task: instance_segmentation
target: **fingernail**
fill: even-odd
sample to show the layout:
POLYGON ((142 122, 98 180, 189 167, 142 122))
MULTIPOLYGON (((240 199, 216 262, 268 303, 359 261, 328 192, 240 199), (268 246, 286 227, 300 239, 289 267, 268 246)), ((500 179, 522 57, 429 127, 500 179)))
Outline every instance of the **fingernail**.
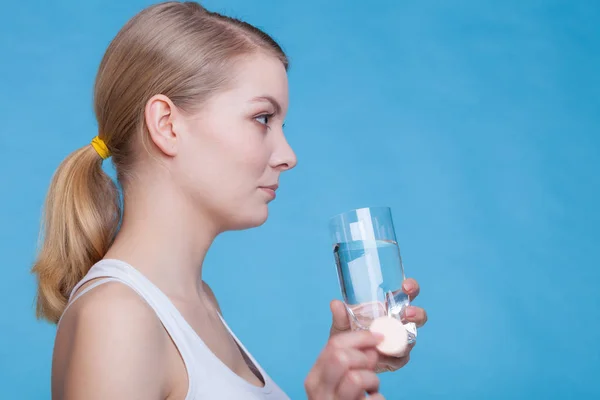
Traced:
POLYGON ((372 332, 372 333, 375 337, 376 338, 379 340, 383 340, 385 337, 382 333, 376 332, 372 332))
POLYGON ((412 284, 408 282, 404 282, 402 285, 403 288, 405 292, 410 292, 412 289, 412 284))
POLYGON ((416 310, 412 307, 408 306, 405 311, 405 315, 407 318, 411 318, 416 316, 416 310))

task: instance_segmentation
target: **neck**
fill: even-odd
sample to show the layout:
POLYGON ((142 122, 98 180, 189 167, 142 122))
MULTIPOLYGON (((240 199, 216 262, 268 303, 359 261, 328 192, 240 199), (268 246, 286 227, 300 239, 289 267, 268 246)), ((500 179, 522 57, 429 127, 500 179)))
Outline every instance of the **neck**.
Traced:
POLYGON ((190 202, 168 190, 157 190, 157 193, 152 193, 152 186, 158 189, 159 185, 144 186, 144 192, 127 191, 124 203, 123 221, 113 244, 105 257, 119 259, 132 265, 141 272, 166 294, 171 297, 187 297, 202 294, 202 265, 208 250, 218 233, 217 229, 213 229, 213 222, 194 211, 190 202))

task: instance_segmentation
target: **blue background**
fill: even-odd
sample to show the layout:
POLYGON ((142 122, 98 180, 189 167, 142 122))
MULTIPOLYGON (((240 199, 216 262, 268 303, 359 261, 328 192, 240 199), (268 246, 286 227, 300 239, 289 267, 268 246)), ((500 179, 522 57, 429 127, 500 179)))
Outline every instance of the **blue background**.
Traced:
MULTIPOLYGON (((304 398, 303 380, 326 340, 330 323, 329 300, 340 297, 327 230, 327 219, 335 213, 367 205, 388 205, 392 207, 407 274, 422 283, 422 294, 416 303, 427 309, 431 320, 421 331, 410 364, 396 373, 382 375, 382 392, 390 399, 488 399, 597 398, 600 394, 600 269, 598 253, 600 234, 600 3, 593 1, 386 1, 360 2, 208 0, 203 5, 258 25, 279 40, 291 58, 288 136, 299 157, 299 167, 283 176, 280 194, 266 225, 250 231, 230 233, 219 238, 209 253, 204 277, 214 288, 229 323, 275 380, 294 398, 304 398)), ((122 24, 150 1, 41 1, 3 3, 0 30, 0 154, 0 260, 2 275, 0 282, 0 398, 49 399, 49 378, 54 327, 34 319, 33 302, 35 283, 28 270, 34 257, 41 207, 52 172, 69 152, 87 143, 96 133, 91 97, 93 80, 103 51, 122 24)))

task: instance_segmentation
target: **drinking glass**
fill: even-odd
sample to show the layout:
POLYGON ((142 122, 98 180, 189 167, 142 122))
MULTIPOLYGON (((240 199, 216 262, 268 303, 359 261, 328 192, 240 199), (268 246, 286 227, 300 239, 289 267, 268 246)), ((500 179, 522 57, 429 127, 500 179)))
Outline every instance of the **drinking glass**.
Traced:
POLYGON ((415 342, 417 334, 416 324, 404 320, 404 311, 411 301, 402 290, 402 283, 405 277, 400 251, 397 241, 390 207, 367 207, 353 210, 340 214, 331 218, 329 226, 341 292, 350 320, 352 330, 367 330, 375 318, 385 316, 399 320, 406 329, 409 343, 415 342))

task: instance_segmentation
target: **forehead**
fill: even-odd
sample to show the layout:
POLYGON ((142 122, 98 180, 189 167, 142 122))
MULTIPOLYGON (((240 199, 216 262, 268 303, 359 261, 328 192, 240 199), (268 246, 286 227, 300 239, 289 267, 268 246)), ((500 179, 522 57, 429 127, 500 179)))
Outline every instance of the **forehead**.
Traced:
POLYGON ((224 94, 234 97, 239 101, 243 101, 247 102, 258 97, 272 97, 282 106, 284 113, 287 109, 288 101, 288 84, 287 73, 284 66, 281 61, 274 57, 266 54, 259 53, 240 59, 236 64, 233 70, 234 77, 231 87, 224 94))

